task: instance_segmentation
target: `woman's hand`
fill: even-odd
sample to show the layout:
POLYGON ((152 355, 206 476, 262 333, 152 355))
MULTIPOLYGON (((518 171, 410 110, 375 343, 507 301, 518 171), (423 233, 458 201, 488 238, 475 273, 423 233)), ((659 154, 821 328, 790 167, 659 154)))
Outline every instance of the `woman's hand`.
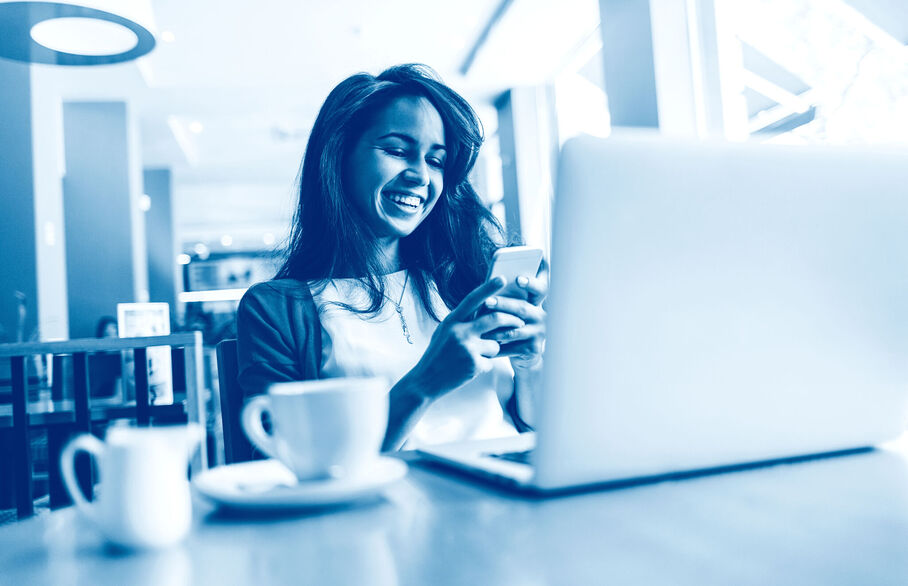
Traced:
POLYGON ((517 369, 531 368, 540 364, 545 345, 546 326, 545 321, 546 314, 541 305, 547 294, 547 281, 543 278, 518 277, 517 284, 528 292, 528 298, 525 300, 502 296, 493 296, 486 300, 485 307, 489 310, 514 316, 524 322, 524 326, 491 333, 488 337, 500 343, 499 355, 509 357, 513 367, 517 369))
MULTIPOLYGON (((456 388, 477 376, 492 369, 492 358, 499 355, 500 343, 487 334, 504 328, 508 331, 521 330, 526 324, 515 311, 495 311, 476 316, 477 311, 486 305, 487 300, 505 285, 503 278, 498 277, 488 281, 469 293, 436 329, 422 358, 408 375, 418 382, 427 398, 434 398, 456 388)), ((524 342, 523 334, 515 339, 524 342)))
MULTIPOLYGON (((382 450, 399 449, 420 416, 433 400, 471 380, 478 374, 492 370, 492 358, 503 352, 509 356, 516 369, 529 369, 539 362, 544 342, 544 312, 539 305, 545 297, 546 289, 544 282, 535 280, 518 280, 518 284, 529 292, 529 301, 494 296, 506 285, 503 278, 497 277, 475 288, 437 327, 425 352, 417 364, 392 388, 388 426, 382 450), (487 313, 476 314, 482 308, 493 309, 487 313), (498 336, 508 341, 503 345, 498 342, 498 336)), ((524 373, 532 379, 536 373, 532 370, 520 371, 516 374, 524 373)))

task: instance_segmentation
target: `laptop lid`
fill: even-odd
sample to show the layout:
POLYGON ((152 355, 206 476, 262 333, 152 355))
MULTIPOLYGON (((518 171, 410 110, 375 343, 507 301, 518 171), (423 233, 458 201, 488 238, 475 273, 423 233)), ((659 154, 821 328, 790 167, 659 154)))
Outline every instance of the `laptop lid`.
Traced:
POLYGON ((847 148, 687 143, 659 139, 579 138, 568 141, 562 151, 555 202, 545 386, 536 411, 537 441, 534 484, 545 489, 840 450, 875 444, 905 431, 908 362, 908 154, 847 148))

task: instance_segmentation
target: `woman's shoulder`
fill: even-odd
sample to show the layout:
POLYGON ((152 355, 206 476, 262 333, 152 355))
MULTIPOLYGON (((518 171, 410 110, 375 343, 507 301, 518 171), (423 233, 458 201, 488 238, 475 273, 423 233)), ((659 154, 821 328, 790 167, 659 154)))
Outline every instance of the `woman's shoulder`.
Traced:
POLYGON ((265 281, 259 282, 249 287, 245 295, 279 295, 288 297, 305 296, 310 296, 308 282, 290 278, 278 278, 265 281))
POLYGON ((240 383, 248 395, 263 393, 271 382, 317 378, 321 349, 320 324, 307 282, 290 279, 275 279, 255 284, 249 288, 241 299, 236 316, 237 334, 237 347, 240 375, 240 383))
POLYGON ((307 306, 312 305, 313 301, 308 282, 294 279, 282 278, 256 283, 247 289, 240 302, 240 310, 254 305, 277 306, 300 305, 307 306))

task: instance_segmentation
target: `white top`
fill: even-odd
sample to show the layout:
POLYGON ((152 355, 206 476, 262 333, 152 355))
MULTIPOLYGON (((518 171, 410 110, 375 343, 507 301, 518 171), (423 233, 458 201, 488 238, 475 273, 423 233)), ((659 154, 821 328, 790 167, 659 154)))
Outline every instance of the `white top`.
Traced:
MULTIPOLYGON (((408 343, 404 335, 401 322, 393 303, 387 300, 378 315, 356 314, 330 303, 341 302, 364 308, 368 303, 368 295, 356 279, 335 279, 320 292, 313 292, 322 328, 322 374, 326 377, 353 376, 384 376, 393 385, 415 366, 425 351, 437 324, 425 311, 410 281, 401 295, 407 272, 399 271, 386 276, 386 295, 400 301, 413 344, 408 343)), ((513 372, 507 358, 496 358, 494 370, 478 377, 436 400, 427 410, 412 431, 404 447, 408 449, 422 445, 469 439, 482 439, 516 434, 514 427, 504 420, 502 405, 512 391, 513 372)), ((433 285, 430 289, 436 313, 442 320, 449 312, 433 285)))

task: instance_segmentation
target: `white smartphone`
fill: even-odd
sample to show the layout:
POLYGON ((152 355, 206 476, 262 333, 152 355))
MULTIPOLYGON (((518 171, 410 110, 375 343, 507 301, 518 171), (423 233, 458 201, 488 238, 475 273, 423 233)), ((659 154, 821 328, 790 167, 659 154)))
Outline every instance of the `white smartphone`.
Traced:
POLYGON ((543 255, 542 249, 525 246, 515 246, 498 249, 493 255, 493 261, 486 281, 498 276, 504 277, 506 284, 504 288, 495 295, 527 299, 527 291, 516 284, 517 277, 525 276, 531 279, 536 277, 543 255))

